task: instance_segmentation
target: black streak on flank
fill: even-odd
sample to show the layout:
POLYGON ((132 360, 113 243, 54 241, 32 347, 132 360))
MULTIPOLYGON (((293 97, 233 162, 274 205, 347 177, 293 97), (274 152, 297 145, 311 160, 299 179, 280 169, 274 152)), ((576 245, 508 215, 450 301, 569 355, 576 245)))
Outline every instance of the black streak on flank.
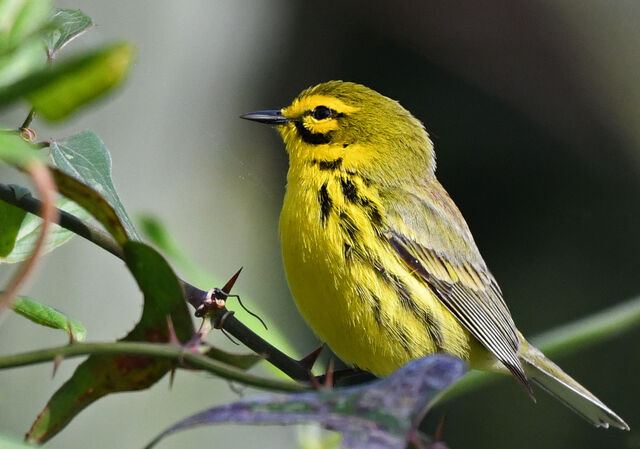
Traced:
POLYGON ((359 231, 358 227, 356 225, 351 217, 347 213, 343 211, 344 212, 340 212, 339 221, 341 229, 346 233, 349 238, 351 242, 356 243, 356 236, 359 231))
MULTIPOLYGON (((354 176, 358 175, 365 185, 365 186, 369 187, 373 184, 372 183, 371 179, 368 178, 363 176, 356 171, 352 169, 347 169, 343 171, 349 175, 354 176)), ((349 144, 344 144, 347 145, 349 144)))
POLYGON ((343 246, 343 251, 344 257, 346 262, 349 263, 353 261, 353 252, 352 247, 349 243, 344 243, 343 246))
POLYGON ((358 202, 358 190, 355 184, 352 180, 347 177, 343 177, 341 180, 341 188, 344 195, 347 200, 353 203, 358 202))
POLYGON ((424 311, 424 321, 428 332, 436 347, 436 351, 441 352, 444 345, 444 339, 442 335, 439 323, 435 319, 428 311, 424 311))
POLYGON ((360 205, 364 208, 374 227, 379 237, 382 235, 378 232, 382 225, 382 216, 377 205, 365 197, 360 197, 356 184, 348 177, 341 177, 341 189, 345 197, 349 202, 360 205))
MULTIPOLYGON (((435 285, 432 278, 422 265, 418 259, 411 255, 399 238, 394 234, 389 240, 389 242, 399 254, 404 261, 412 268, 412 271, 417 278, 425 281, 434 294, 440 298, 448 293, 444 292, 435 285)), ((425 311, 422 319, 429 334, 433 340, 438 350, 441 350, 444 344, 444 338, 439 324, 429 312, 425 311)), ((444 290, 449 290, 450 286, 442 282, 442 286, 444 290)))
POLYGON ((382 224, 382 217, 380 212, 377 206, 369 200, 365 198, 361 198, 361 203, 366 210, 368 215, 372 222, 373 226, 380 227, 382 224))
POLYGON ((321 221, 323 225, 325 225, 333 204, 328 192, 326 183, 324 183, 318 192, 318 200, 320 205, 321 215, 321 221))
POLYGON ((396 275, 388 272, 379 261, 373 261, 372 265, 377 274, 397 295, 401 305, 404 309, 410 311, 415 317, 426 325, 426 317, 427 317, 413 298, 409 289, 405 282, 396 275))
POLYGON ((324 134, 320 133, 313 133, 304 127, 303 122, 296 121, 295 124, 298 133, 303 141, 309 144, 315 145, 326 144, 331 141, 331 131, 324 134))
POLYGON ((401 304, 403 308, 412 312, 417 319, 424 322, 426 316, 418 305, 413 298, 410 291, 408 287, 398 276, 394 275, 389 275, 394 284, 394 288, 399 297, 401 304))

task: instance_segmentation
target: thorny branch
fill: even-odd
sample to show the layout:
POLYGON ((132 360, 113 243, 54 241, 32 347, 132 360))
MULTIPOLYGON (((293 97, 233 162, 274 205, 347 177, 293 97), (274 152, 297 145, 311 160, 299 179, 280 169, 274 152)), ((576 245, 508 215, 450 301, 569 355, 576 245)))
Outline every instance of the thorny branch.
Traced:
POLYGON ((97 343, 76 343, 12 355, 0 356, 0 369, 18 367, 55 360, 60 357, 68 358, 89 355, 120 355, 124 354, 163 358, 179 362, 184 367, 191 369, 202 369, 216 374, 225 379, 268 390, 283 391, 297 391, 305 389, 303 385, 271 378, 265 378, 225 364, 197 352, 185 350, 182 346, 172 343, 165 344, 144 342, 120 341, 119 342, 97 343))
MULTIPOLYGON (((225 306, 213 312, 211 318, 213 326, 224 330, 293 379, 299 381, 309 381, 311 373, 308 365, 287 355, 256 334, 231 314, 225 306)), ((121 259, 124 257, 120 247, 109 234, 89 223, 85 222, 62 210, 58 209, 58 224, 63 227, 88 240, 121 259)), ((41 216, 42 202, 30 195, 18 196, 10 186, 0 183, 0 199, 38 216, 41 216)), ((200 289, 183 280, 181 281, 185 295, 185 300, 197 310, 205 302, 208 292, 200 289)))
MULTIPOLYGON (((551 356, 569 353, 592 343, 620 335, 640 326, 640 296, 533 338, 531 341, 551 356)), ((224 307, 213 311, 212 326, 223 329, 294 380, 306 382, 310 380, 311 368, 317 355, 315 351, 301 360, 293 359, 260 337, 231 314, 229 310, 224 307)), ((66 212, 58 209, 58 224, 97 245, 123 260, 122 251, 110 235, 66 212)), ((10 186, 0 183, 0 199, 36 215, 41 215, 42 203, 30 195, 18 196, 10 186)), ((464 392, 496 378, 485 372, 474 372, 469 374, 448 391, 447 399, 464 392)), ((182 280, 185 298, 197 311, 206 300, 208 293, 182 280)), ((333 378, 359 374, 354 369, 343 372, 337 371, 333 378)), ((321 376, 317 379, 321 382, 325 379, 321 376)))

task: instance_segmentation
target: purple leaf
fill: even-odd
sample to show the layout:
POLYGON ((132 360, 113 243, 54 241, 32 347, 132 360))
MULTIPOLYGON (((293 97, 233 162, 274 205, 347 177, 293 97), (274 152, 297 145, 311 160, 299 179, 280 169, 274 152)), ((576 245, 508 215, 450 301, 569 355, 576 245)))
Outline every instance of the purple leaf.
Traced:
POLYGON ((438 393, 458 380, 466 370, 466 363, 456 358, 441 353, 408 363, 387 378, 375 381, 368 384, 330 390, 288 394, 272 394, 244 400, 206 410, 188 417, 162 432, 146 447, 151 448, 161 439, 177 431, 201 425, 230 422, 235 423, 288 425, 315 421, 327 429, 343 433, 342 447, 353 449, 398 449, 405 448, 409 439, 438 393))

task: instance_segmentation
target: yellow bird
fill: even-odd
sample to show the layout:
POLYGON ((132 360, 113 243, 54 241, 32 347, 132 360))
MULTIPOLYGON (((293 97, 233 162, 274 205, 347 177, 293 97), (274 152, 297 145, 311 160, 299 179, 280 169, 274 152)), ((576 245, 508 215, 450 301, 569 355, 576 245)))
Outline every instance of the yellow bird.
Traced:
POLYGON ((329 344, 333 351, 346 362, 377 375, 385 376, 409 361, 440 351, 468 361, 471 368, 512 373, 531 394, 530 381, 539 385, 594 425, 629 430, 628 425, 604 404, 531 345, 516 328, 500 288, 484 262, 460 211, 436 178, 434 148, 422 123, 396 102, 362 85, 332 80, 304 90, 287 108, 246 113, 242 118, 276 126, 285 143, 289 158, 286 192, 280 222, 283 258, 288 282, 300 312, 318 336, 329 344))

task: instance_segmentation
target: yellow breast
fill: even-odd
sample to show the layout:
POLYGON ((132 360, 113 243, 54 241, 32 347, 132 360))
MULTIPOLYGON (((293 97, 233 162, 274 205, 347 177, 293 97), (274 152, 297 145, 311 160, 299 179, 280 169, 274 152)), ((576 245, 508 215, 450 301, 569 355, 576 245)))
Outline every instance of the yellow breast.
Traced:
POLYGON ((316 333, 343 360, 379 375, 386 375, 408 361, 435 352, 445 352, 468 359, 470 335, 442 305, 423 282, 411 273, 389 245, 383 233, 384 213, 376 188, 355 174, 341 168, 339 160, 329 161, 314 160, 290 168, 286 195, 280 219, 280 229, 285 270, 290 287, 300 312, 316 333))

